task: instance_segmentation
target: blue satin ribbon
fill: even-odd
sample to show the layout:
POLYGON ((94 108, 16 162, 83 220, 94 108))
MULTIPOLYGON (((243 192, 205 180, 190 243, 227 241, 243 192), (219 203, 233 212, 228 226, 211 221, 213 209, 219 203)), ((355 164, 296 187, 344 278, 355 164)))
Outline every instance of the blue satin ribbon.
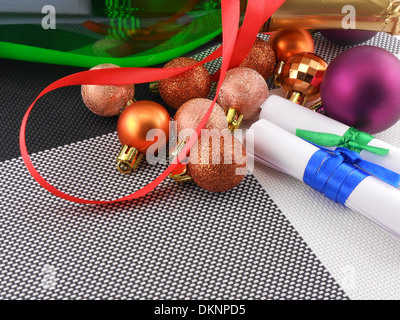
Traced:
POLYGON ((372 175, 393 186, 398 187, 400 183, 400 175, 390 170, 378 165, 362 159, 360 155, 353 151, 340 147, 333 152, 327 149, 319 147, 320 149, 310 159, 305 170, 303 180, 307 185, 320 192, 330 199, 343 205, 356 187, 367 177, 372 175))

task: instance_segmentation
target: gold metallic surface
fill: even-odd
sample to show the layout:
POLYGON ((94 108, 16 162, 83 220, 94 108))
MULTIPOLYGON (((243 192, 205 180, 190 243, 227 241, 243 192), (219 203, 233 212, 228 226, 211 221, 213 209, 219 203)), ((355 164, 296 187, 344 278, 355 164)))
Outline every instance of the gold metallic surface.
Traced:
POLYGON ((382 31, 394 34, 400 34, 400 0, 286 0, 270 19, 268 27, 263 31, 268 31, 303 28, 308 29, 343 29, 342 22, 347 13, 342 13, 343 7, 349 5, 354 7, 356 11, 356 29, 363 30, 378 31, 382 31))
POLYGON ((282 61, 280 61, 277 65, 274 75, 274 83, 277 88, 281 87, 280 78, 280 76, 281 74, 285 63, 282 61))
MULTIPOLYGON (((163 100, 170 106, 177 109, 184 103, 195 98, 207 98, 210 92, 211 86, 211 77, 208 71, 204 65, 201 65, 170 78, 162 79, 158 81, 158 90, 163 100)), ((179 57, 168 62, 163 68, 176 68, 190 66, 196 64, 198 61, 194 59, 186 57, 179 57)))
POLYGON ((171 173, 168 177, 172 179, 174 179, 177 184, 183 184, 194 181, 193 180, 193 178, 187 174, 187 166, 184 166, 182 170, 183 171, 178 174, 173 174, 171 173))
POLYGON ((264 79, 259 73, 252 69, 241 67, 240 67, 229 70, 226 74, 226 76, 220 90, 217 101, 220 106, 225 110, 231 108, 235 108, 242 115, 245 120, 253 119, 257 117, 261 111, 260 107, 264 101, 268 98, 268 86, 264 79))
POLYGON ((240 127, 240 125, 243 119, 243 115, 240 115, 235 108, 229 108, 226 112, 226 116, 228 123, 228 127, 231 132, 232 132, 240 127))
POLYGON ((136 148, 132 147, 127 146, 129 145, 124 145, 120 151, 117 157, 117 166, 118 170, 122 173, 128 173, 130 172, 137 167, 141 160, 143 156, 143 154, 139 152, 136 148))
POLYGON ((263 39, 257 38, 255 41, 251 50, 247 56, 243 61, 240 66, 249 68, 254 70, 261 74, 266 81, 274 72, 276 64, 276 59, 274 51, 269 43, 263 39))
POLYGON ((153 129, 159 129, 165 132, 166 142, 169 138, 169 126, 170 116, 163 106, 152 101, 138 101, 126 107, 120 116, 117 125, 117 131, 119 139, 122 145, 126 145, 137 148, 142 153, 146 153, 147 149, 156 141, 147 141, 146 138, 148 132, 153 129))
POLYGON ((170 162, 172 163, 178 156, 183 149, 186 143, 185 141, 181 140, 180 139, 172 149, 170 152, 170 162))
MULTIPOLYGON (((171 173, 168 177, 175 180, 177 184, 182 184, 190 182, 194 179, 188 174, 187 169, 187 165, 181 162, 171 173)), ((177 142, 177 143, 171 151, 170 154, 170 163, 173 163, 183 149, 186 143, 182 140, 181 140, 177 142)))
POLYGON ((322 100, 319 100, 313 104, 309 107, 309 109, 315 111, 315 112, 319 112, 321 110, 322 104, 322 100))
POLYGON ((299 53, 306 52, 314 53, 314 42, 312 37, 310 33, 306 30, 302 29, 296 30, 285 30, 274 32, 271 35, 268 41, 275 53, 278 62, 282 61, 285 62, 291 57, 299 53))
POLYGON ((224 192, 234 188, 243 180, 244 175, 238 174, 236 169, 245 169, 247 162, 241 164, 235 163, 235 159, 240 159, 240 157, 246 155, 246 151, 242 144, 228 132, 219 133, 214 131, 208 135, 202 135, 199 140, 196 152, 191 148, 190 160, 188 167, 188 172, 198 186, 210 192, 224 192), (224 139, 230 139, 230 146, 224 149, 224 139), (213 163, 214 157, 218 157, 219 163, 213 163), (218 141, 219 138, 219 146, 215 145, 213 141, 218 141), (225 162, 228 158, 230 163, 225 162))
POLYGON ((289 91, 291 92, 287 92, 286 99, 287 99, 292 102, 300 105, 304 106, 306 102, 306 96, 303 94, 299 92, 295 91, 289 91))
MULTIPOLYGON (((116 116, 126 104, 128 100, 132 99, 135 93, 134 84, 130 85, 115 86, 87 85, 81 85, 81 92, 82 98, 86 106, 94 113, 101 116, 116 116)), ((91 70, 111 68, 120 68, 116 65, 106 63, 108 64, 102 64, 91 68, 91 70)))
MULTIPOLYGON (((194 130, 196 129, 206 113, 212 102, 211 100, 202 98, 197 98, 186 102, 180 107, 175 115, 174 120, 176 123, 178 136, 184 129, 190 129, 194 130)), ((204 128, 205 129, 215 129, 222 130, 228 128, 228 122, 226 118, 225 114, 221 107, 216 103, 212 112, 204 128)), ((191 137, 187 136, 186 141, 191 137)))
POLYGON ((305 96, 309 100, 314 100, 320 98, 320 87, 322 79, 327 67, 327 63, 320 57, 314 54, 308 53, 301 53, 289 58, 282 71, 280 79, 283 90, 290 93, 291 96, 293 92, 298 92, 305 96))
POLYGON ((177 184, 183 184, 194 181, 193 180, 192 177, 188 174, 187 169, 187 165, 183 166, 182 166, 180 171, 178 172, 171 173, 169 176, 169 178, 173 179, 177 184))
POLYGON ((149 87, 150 91, 154 93, 159 93, 158 82, 159 81, 152 81, 154 82, 150 82, 149 87))

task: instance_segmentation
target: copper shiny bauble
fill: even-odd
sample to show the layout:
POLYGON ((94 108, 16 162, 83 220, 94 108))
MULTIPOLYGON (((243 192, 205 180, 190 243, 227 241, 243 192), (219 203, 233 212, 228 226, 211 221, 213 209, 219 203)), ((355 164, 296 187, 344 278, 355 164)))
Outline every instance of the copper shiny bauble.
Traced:
MULTIPOLYGON (((94 113, 101 116, 114 116, 119 114, 121 108, 125 107, 128 101, 134 97, 135 92, 135 88, 133 84, 129 85, 114 86, 108 85, 82 85, 81 90, 82 98, 86 106, 94 113)), ((89 70, 93 70, 111 68, 120 68, 117 65, 106 63, 94 67, 89 70)))
POLYGON ((314 52, 314 42, 312 37, 310 33, 306 30, 302 29, 296 30, 284 30, 273 32, 268 41, 268 42, 272 47, 276 55, 277 61, 281 61, 286 62, 290 57, 303 52, 314 52))
MULTIPOLYGON (((177 75, 166 79, 159 80, 158 87, 159 92, 163 100, 170 106, 177 109, 184 103, 195 98, 207 98, 210 92, 211 86, 211 77, 208 71, 204 65, 200 65, 183 73, 177 75)), ((194 59, 186 57, 179 57, 168 62, 163 68, 175 68, 191 66, 197 63, 198 61, 194 59)))
POLYGON ((306 96, 309 101, 317 99, 320 97, 320 88, 323 77, 327 68, 327 63, 320 57, 311 53, 300 53, 288 59, 281 73, 280 80, 283 89, 287 92, 298 92, 306 96))
POLYGON ((231 134, 226 132, 220 132, 212 131, 208 134, 202 134, 198 142, 198 145, 191 149, 190 157, 190 161, 188 165, 188 173, 196 184, 207 191, 214 192, 224 192, 234 188, 243 180, 245 173, 247 162, 246 155, 246 151, 242 144, 231 134))
POLYGON ((220 90, 217 101, 219 105, 225 109, 234 108, 242 115, 244 120, 252 119, 258 116, 262 104, 268 97, 268 87, 266 82, 262 76, 259 73, 252 69, 241 67, 240 67, 229 70, 226 74, 226 76, 220 90))
MULTIPOLYGON (((178 136, 180 132, 186 129, 196 130, 199 124, 203 118, 212 103, 212 101, 208 99, 201 98, 197 98, 189 101, 183 104, 178 110, 174 118, 175 123, 176 121, 178 136)), ((224 112, 221 107, 216 103, 210 116, 205 125, 204 129, 214 129, 221 130, 228 129, 228 124, 226 116, 224 112)))
POLYGON ((119 139, 122 145, 126 145, 138 149, 140 153, 145 153, 150 145, 156 141, 147 141, 146 136, 149 131, 153 129, 159 129, 165 132, 166 141, 168 141, 169 133, 169 126, 170 116, 164 107, 157 103, 150 101, 138 101, 126 107, 120 116, 117 125, 117 131, 119 139))
POLYGON ((274 51, 271 45, 266 41, 262 39, 258 38, 255 41, 251 50, 247 56, 243 61, 240 66, 249 68, 254 70, 261 74, 264 79, 266 80, 274 73, 276 65, 276 59, 274 51))

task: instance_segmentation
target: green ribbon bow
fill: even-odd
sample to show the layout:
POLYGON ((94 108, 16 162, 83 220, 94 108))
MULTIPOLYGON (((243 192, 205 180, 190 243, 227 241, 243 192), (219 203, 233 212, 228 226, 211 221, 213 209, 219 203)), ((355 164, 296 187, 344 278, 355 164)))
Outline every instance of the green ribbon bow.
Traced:
POLYGON ((367 144, 375 138, 372 135, 358 130, 352 127, 350 127, 343 136, 327 133, 309 131, 300 129, 296 129, 296 136, 320 146, 331 147, 337 146, 338 147, 342 147, 355 152, 360 153, 361 150, 365 150, 378 155, 384 156, 388 154, 389 150, 390 149, 386 149, 377 147, 370 146, 367 144))

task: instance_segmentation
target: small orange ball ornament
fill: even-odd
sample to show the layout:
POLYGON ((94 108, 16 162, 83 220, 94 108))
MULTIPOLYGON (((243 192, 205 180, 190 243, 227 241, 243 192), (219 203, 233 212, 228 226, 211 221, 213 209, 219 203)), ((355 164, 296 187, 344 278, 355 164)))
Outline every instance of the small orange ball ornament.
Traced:
MULTIPOLYGON (((211 100, 202 98, 197 98, 189 101, 185 103, 180 107, 175 115, 174 120, 176 124, 177 128, 177 134, 184 133, 184 130, 187 129, 195 130, 196 129, 206 113, 212 102, 211 100)), ((216 103, 210 116, 203 129, 216 129, 221 131, 228 128, 228 123, 227 118, 222 108, 216 103)), ((185 136, 186 141, 188 141, 190 137, 185 136)))
POLYGON ((272 33, 268 41, 275 53, 277 61, 277 66, 275 71, 274 82, 277 87, 281 87, 280 79, 280 75, 282 71, 284 65, 290 57, 300 53, 307 52, 311 53, 314 52, 314 43, 313 39, 311 35, 308 31, 303 29, 297 30, 283 30, 272 33))
POLYGON ((311 53, 300 53, 288 59, 288 60, 283 68, 280 78, 283 90, 287 92, 287 98, 293 102, 304 105, 307 100, 311 101, 320 98, 320 88, 322 80, 328 65, 321 57, 311 53))
POLYGON ((229 127, 235 130, 240 124, 241 119, 248 120, 256 118, 262 109, 260 107, 268 97, 268 86, 265 80, 259 73, 252 69, 243 67, 238 67, 229 70, 226 74, 225 78, 223 82, 216 102, 227 112, 229 127), (229 115, 232 110, 237 113, 232 119, 229 115), (239 119, 237 124, 234 124, 236 118, 239 119))
MULTIPOLYGON (((211 89, 211 76, 204 65, 200 65, 183 73, 177 75, 169 78, 158 80, 158 90, 163 100, 170 106, 177 109, 183 104, 188 101, 195 98, 207 98, 211 89)), ((191 66, 199 62, 197 60, 187 57, 179 57, 168 62, 163 68, 175 68, 191 66)))
POLYGON ((276 65, 276 59, 274 51, 271 45, 266 41, 258 37, 255 41, 251 50, 247 56, 243 61, 239 67, 246 67, 254 70, 261 74, 264 79, 266 80, 274 73, 276 65))
POLYGON ((276 55, 277 61, 281 61, 285 62, 291 57, 299 53, 306 52, 314 52, 314 43, 313 39, 311 35, 308 31, 303 29, 297 30, 283 30, 272 33, 268 41, 268 42, 272 47, 276 55))
MULTIPOLYGON (((135 88, 134 83, 130 85, 122 85, 118 86, 106 85, 81 85, 81 93, 83 101, 88 108, 94 113, 101 116, 108 117, 114 116, 119 114, 121 108, 125 107, 129 100, 133 99, 135 92, 135 88)), ((112 68, 120 68, 119 66, 112 64, 106 63, 95 66, 89 70, 94 70, 112 68)))
POLYGON ((207 135, 201 135, 198 142, 198 145, 191 149, 190 157, 190 161, 188 165, 188 174, 198 186, 205 190, 212 192, 225 192, 234 188, 243 180, 246 172, 247 161, 246 150, 240 141, 236 139, 233 135, 227 132, 220 132, 212 131, 207 135))
POLYGON ((142 156, 152 144, 157 140, 147 141, 146 138, 148 132, 153 129, 158 129, 163 131, 166 137, 165 141, 168 141, 169 137, 169 128, 170 116, 164 107, 159 104, 152 101, 138 101, 126 107, 120 116, 117 125, 117 131, 119 139, 122 145, 124 145, 117 159, 119 170, 124 173, 129 172, 137 166, 142 156))

